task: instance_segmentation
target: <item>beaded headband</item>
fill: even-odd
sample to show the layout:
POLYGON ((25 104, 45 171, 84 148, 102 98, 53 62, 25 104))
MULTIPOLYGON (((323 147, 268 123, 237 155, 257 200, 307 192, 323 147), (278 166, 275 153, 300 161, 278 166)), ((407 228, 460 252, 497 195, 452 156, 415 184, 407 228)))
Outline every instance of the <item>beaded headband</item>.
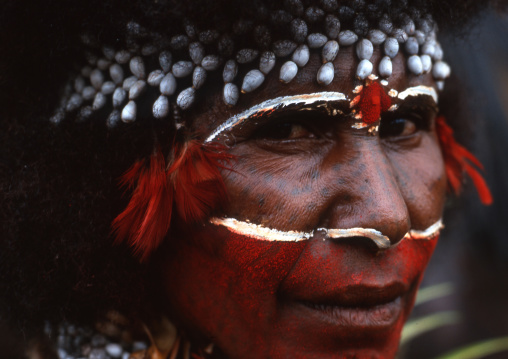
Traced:
POLYGON ((241 19, 233 25, 230 33, 213 30, 200 31, 188 21, 184 22, 182 33, 169 38, 156 33, 150 33, 135 21, 127 24, 125 41, 127 48, 116 51, 110 47, 96 45, 90 36, 83 36, 82 41, 88 49, 87 56, 88 65, 84 67, 68 87, 60 106, 51 118, 52 123, 60 123, 67 113, 78 112, 78 117, 84 119, 109 106, 113 109, 107 119, 107 127, 113 127, 122 121, 126 123, 133 122, 138 116, 138 103, 146 93, 151 91, 157 97, 152 106, 152 115, 157 119, 162 119, 191 107, 196 102, 196 92, 203 87, 208 73, 222 70, 224 83, 222 100, 229 106, 235 106, 241 93, 249 93, 259 88, 278 61, 285 61, 280 68, 279 78, 282 83, 290 83, 301 68, 307 64, 311 51, 320 51, 323 63, 316 75, 316 81, 324 87, 333 82, 335 72, 333 62, 341 47, 354 46, 359 61, 355 76, 360 80, 365 80, 374 71, 371 59, 375 46, 382 48, 384 55, 378 66, 378 73, 384 79, 380 82, 386 85, 392 73, 392 60, 402 49, 407 56, 407 68, 415 75, 431 72, 439 89, 443 89, 444 81, 450 74, 450 67, 442 61, 443 52, 436 38, 437 27, 430 16, 413 11, 413 17, 403 12, 394 20, 386 14, 379 14, 376 20, 377 28, 368 28, 373 22, 361 14, 360 8, 354 10, 347 6, 339 6, 336 0, 321 0, 321 7, 311 6, 305 8, 300 0, 284 1, 284 10, 276 10, 258 17, 266 19, 259 24, 249 19, 241 19), (272 41, 273 34, 270 28, 284 27, 289 37, 272 41), (247 47, 234 51, 237 44, 251 35, 258 48, 247 47), (243 78, 236 78, 240 68, 244 74, 243 78))

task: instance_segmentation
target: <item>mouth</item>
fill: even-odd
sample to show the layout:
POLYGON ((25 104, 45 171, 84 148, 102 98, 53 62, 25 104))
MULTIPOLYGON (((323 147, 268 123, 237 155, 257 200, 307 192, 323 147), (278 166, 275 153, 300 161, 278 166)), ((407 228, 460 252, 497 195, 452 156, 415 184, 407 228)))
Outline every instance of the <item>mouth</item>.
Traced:
POLYGON ((352 329, 356 328, 364 330, 373 329, 371 330, 387 329, 394 326, 398 321, 404 309, 409 288, 400 283, 396 283, 385 286, 375 287, 359 285, 349 286, 333 292, 313 295, 312 297, 294 301, 310 318, 334 327, 352 329))

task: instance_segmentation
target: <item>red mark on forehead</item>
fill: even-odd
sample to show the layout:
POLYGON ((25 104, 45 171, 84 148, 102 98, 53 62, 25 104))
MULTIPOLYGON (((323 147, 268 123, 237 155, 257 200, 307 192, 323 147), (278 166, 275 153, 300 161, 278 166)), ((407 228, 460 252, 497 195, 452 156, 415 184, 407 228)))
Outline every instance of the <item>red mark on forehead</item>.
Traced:
POLYGON ((389 109, 391 105, 391 99, 382 87, 378 82, 372 82, 365 85, 359 95, 353 101, 354 106, 357 105, 359 114, 364 123, 369 125, 375 122, 380 118, 381 114, 389 109))

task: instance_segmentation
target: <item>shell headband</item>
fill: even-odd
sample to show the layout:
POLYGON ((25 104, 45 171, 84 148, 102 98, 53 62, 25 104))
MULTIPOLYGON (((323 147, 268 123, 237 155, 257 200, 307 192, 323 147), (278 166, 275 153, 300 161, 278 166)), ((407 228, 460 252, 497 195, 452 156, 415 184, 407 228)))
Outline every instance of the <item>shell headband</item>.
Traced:
POLYGON ((358 5, 357 10, 347 6, 339 6, 336 0, 323 0, 320 7, 314 6, 305 7, 300 0, 284 1, 284 9, 267 12, 266 8, 259 9, 258 19, 241 19, 233 25, 231 31, 221 33, 212 29, 200 31, 188 21, 184 21, 181 33, 168 38, 156 33, 151 33, 133 21, 127 24, 125 41, 127 48, 118 50, 105 46, 96 45, 91 37, 84 35, 82 41, 88 49, 87 56, 88 65, 83 67, 80 72, 69 85, 59 107, 51 119, 53 123, 61 122, 67 113, 78 113, 78 118, 85 119, 100 111, 111 111, 106 122, 110 128, 122 121, 128 123, 149 115, 140 113, 138 108, 144 96, 155 100, 151 106, 153 118, 163 119, 189 108, 196 102, 196 92, 202 89, 210 72, 222 71, 223 83, 223 100, 227 105, 234 106, 241 95, 257 90, 278 61, 282 64, 278 75, 281 82, 290 83, 301 68, 307 64, 311 51, 320 52, 323 64, 316 73, 316 81, 325 89, 334 79, 334 60, 342 48, 353 46, 359 62, 356 71, 356 77, 363 81, 374 71, 371 59, 375 47, 381 48, 384 55, 379 64, 378 71, 385 86, 392 72, 392 59, 402 50, 407 56, 406 67, 415 75, 431 72, 439 89, 443 89, 444 79, 450 75, 450 67, 442 61, 443 52, 436 38, 436 26, 431 17, 413 11, 413 17, 402 11, 394 20, 386 14, 380 13, 375 20, 367 19, 362 11, 370 15, 368 5, 358 5), (237 44, 247 38, 253 38, 253 46, 240 48, 237 44), (275 33, 283 33, 288 35, 273 41, 275 33))

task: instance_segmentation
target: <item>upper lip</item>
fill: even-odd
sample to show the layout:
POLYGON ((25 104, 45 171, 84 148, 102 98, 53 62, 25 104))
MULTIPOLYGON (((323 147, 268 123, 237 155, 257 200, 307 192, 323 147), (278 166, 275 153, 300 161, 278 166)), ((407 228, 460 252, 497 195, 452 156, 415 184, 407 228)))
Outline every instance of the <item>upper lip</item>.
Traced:
POLYGON ((349 285, 342 287, 338 287, 328 290, 311 293, 303 297, 296 297, 292 299, 298 302, 313 304, 342 307, 361 308, 367 308, 385 304, 392 302, 396 299, 406 294, 409 290, 408 286, 400 282, 394 282, 384 285, 349 285))

